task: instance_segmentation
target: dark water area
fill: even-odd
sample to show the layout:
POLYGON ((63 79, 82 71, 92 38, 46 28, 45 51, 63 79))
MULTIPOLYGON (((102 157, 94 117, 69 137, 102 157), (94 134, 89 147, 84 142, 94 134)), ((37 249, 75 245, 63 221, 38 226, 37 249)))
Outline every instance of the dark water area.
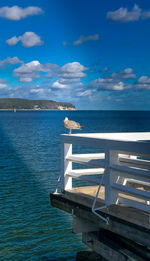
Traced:
POLYGON ((82 132, 88 133, 109 132, 129 132, 150 131, 150 111, 129 112, 125 111, 33 111, 17 111, 16 113, 9 111, 0 111, 0 260, 20 261, 27 260, 41 260, 46 261, 51 260, 55 261, 60 260, 65 260, 70 261, 75 260, 77 251, 85 250, 86 248, 81 241, 81 236, 72 234, 72 219, 70 215, 52 207, 49 200, 49 193, 55 191, 60 165, 60 134, 69 132, 64 127, 62 123, 65 116, 79 122, 85 126, 82 132))

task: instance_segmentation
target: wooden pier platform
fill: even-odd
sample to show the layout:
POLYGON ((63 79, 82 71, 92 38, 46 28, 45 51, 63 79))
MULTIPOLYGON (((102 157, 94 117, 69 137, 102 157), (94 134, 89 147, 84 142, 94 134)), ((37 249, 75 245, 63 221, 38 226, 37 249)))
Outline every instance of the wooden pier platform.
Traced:
POLYGON ((61 159, 60 184, 61 193, 52 193, 50 196, 52 206, 56 207, 72 214, 72 231, 75 233, 82 233, 82 240, 93 251, 101 256, 103 260, 114 261, 138 261, 150 260, 150 133, 106 133, 88 134, 83 134, 61 135, 61 159), (83 147, 82 150, 76 150, 77 146, 83 147), (84 152, 76 154, 75 151, 84 151, 84 152), (85 148, 90 148, 90 154, 85 148))
MULTIPOLYGON (((82 233, 82 238, 83 242, 87 245, 94 251, 107 260, 121 261, 128 260, 150 260, 150 235, 149 218, 148 213, 134 208, 122 205, 113 205, 108 208, 97 212, 104 217, 109 216, 109 223, 108 225, 91 211, 92 204, 97 190, 97 186, 89 186, 87 187, 81 187, 66 191, 63 193, 54 193, 50 194, 50 197, 52 206, 56 207, 71 214, 73 219, 72 226, 72 231, 75 233, 82 233)), ((97 202, 97 207, 104 206, 104 186, 99 195, 97 202)))

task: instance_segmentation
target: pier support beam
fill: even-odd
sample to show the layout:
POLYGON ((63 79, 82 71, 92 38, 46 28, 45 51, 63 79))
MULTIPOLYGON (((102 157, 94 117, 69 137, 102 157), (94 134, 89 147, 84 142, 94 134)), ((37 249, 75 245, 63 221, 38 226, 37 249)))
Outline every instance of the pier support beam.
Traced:
POLYGON ((78 252, 76 257, 76 261, 106 261, 106 259, 105 259, 96 253, 95 252, 87 251, 82 251, 78 252))
POLYGON ((121 237, 120 236, 110 232, 103 230, 98 231, 100 232, 96 232, 82 233, 82 241, 94 251, 105 259, 109 261, 142 261, 150 260, 150 252, 147 248, 136 243, 121 237))
POLYGON ((81 218, 76 217, 78 216, 73 216, 72 227, 72 232, 75 233, 79 233, 90 232, 99 230, 97 226, 91 222, 88 221, 84 219, 84 220, 81 218))

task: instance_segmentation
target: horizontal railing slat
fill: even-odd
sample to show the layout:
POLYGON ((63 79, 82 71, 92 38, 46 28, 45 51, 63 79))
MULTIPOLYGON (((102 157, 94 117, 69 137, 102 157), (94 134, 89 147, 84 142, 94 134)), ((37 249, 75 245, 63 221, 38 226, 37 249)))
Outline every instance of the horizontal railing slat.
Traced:
POLYGON ((144 204, 144 202, 142 203, 138 202, 134 200, 129 199, 121 197, 120 195, 119 197, 119 203, 125 204, 134 208, 137 208, 147 212, 150 212, 150 205, 144 204))
POLYGON ((104 159, 105 157, 105 153, 86 153, 84 154, 72 154, 72 156, 78 156, 82 158, 93 159, 104 159))
POLYGON ((134 168, 130 166, 131 167, 125 166, 112 164, 110 167, 110 168, 115 170, 117 171, 130 173, 134 175, 137 175, 137 179, 139 175, 140 176, 144 176, 148 178, 149 177, 150 179, 150 171, 145 169, 137 168, 139 167, 135 168, 134 166, 134 168))
POLYGON ((91 175, 86 175, 78 173, 74 173, 73 171, 69 171, 66 175, 71 177, 77 179, 87 182, 89 182, 93 184, 99 185, 100 182, 103 175, 99 175, 99 177, 94 177, 94 175, 90 176, 91 175))
MULTIPOLYGON (((113 150, 117 151, 122 154, 123 154, 126 152, 131 154, 133 153, 139 155, 144 155, 150 157, 150 143, 145 141, 131 140, 119 140, 119 136, 120 134, 119 133, 117 134, 118 138, 114 139, 108 137, 104 138, 102 137, 98 138, 97 136, 93 137, 89 137, 88 134, 86 136, 72 135, 61 135, 61 142, 63 143, 74 144, 82 146, 97 148, 103 148, 109 150, 113 150)), ((150 137, 150 134, 147 135, 150 137)))
POLYGON ((77 174, 81 174, 92 175, 103 174, 104 172, 104 168, 93 168, 89 169, 74 169, 68 172, 72 173, 70 172, 77 174))
POLYGON ((77 163, 86 165, 100 168, 103 167, 101 168, 105 167, 105 161, 102 157, 102 159, 99 158, 83 157, 81 153, 81 157, 80 154, 72 154, 74 155, 70 155, 65 159, 76 163, 77 163))
POLYGON ((132 179, 131 177, 126 179, 130 184, 138 185, 136 186, 141 186, 145 187, 150 188, 150 182, 146 182, 148 181, 141 179, 143 178, 139 179, 134 179, 136 178, 132 179))
POLYGON ((127 195, 133 196, 134 198, 134 196, 142 199, 149 200, 150 200, 150 192, 141 190, 139 189, 134 188, 125 186, 120 184, 114 183, 111 186, 112 189, 118 190, 118 191, 127 195))
POLYGON ((123 163, 129 166, 137 167, 145 169, 150 169, 150 160, 134 159, 132 159, 125 157, 120 156, 119 158, 119 162, 123 164, 123 163))

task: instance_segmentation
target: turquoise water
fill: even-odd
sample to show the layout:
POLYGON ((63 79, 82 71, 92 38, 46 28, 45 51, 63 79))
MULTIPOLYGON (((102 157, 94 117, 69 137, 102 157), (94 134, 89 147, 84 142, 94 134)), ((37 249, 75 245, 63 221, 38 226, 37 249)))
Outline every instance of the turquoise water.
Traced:
POLYGON ((72 219, 70 215, 50 206, 49 194, 55 190, 59 173, 60 155, 60 134, 69 132, 63 126, 62 122, 65 116, 77 121, 85 126, 83 132, 110 132, 133 131, 150 131, 150 112, 146 112, 92 111, 32 111, 17 112, 1 111, 0 114, 0 260, 20 261, 27 260, 41 260, 46 261, 51 260, 55 261, 60 260, 66 260, 68 261, 75 260, 76 252, 87 248, 81 243, 81 236, 72 234, 72 219))

